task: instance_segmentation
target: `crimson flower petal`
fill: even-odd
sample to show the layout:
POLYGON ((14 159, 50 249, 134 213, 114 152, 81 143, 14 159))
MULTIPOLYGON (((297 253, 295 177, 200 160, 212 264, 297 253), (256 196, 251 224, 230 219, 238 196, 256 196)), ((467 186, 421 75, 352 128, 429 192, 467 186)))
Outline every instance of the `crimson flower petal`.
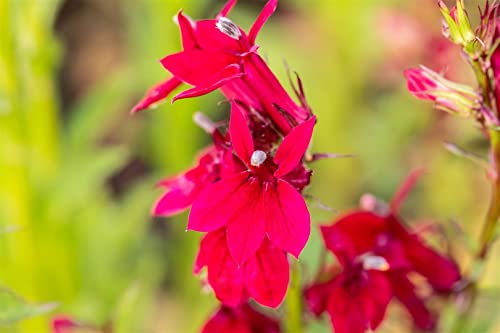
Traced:
POLYGON ((426 307, 423 301, 419 298, 415 292, 415 287, 406 276, 405 273, 399 272, 391 272, 388 276, 391 282, 391 287, 394 295, 407 309, 413 318, 415 325, 422 330, 432 331, 436 324, 436 318, 426 307))
POLYGON ((217 52, 212 52, 204 50, 195 49, 191 49, 169 55, 160 60, 161 64, 170 72, 179 79, 191 85, 196 86, 201 85, 208 86, 208 82, 215 82, 214 76, 220 76, 220 73, 225 71, 228 66, 237 63, 238 58, 234 56, 217 52))
POLYGON ((294 169, 299 163, 307 149, 309 145, 316 120, 315 115, 308 120, 296 127, 284 138, 277 151, 274 158, 274 162, 279 165, 279 166, 275 173, 275 177, 282 177, 294 169))
POLYGON ((135 113, 148 108, 154 104, 164 99, 174 90, 182 84, 182 81, 175 77, 172 77, 157 84, 150 89, 141 100, 140 102, 135 105, 131 111, 131 113, 135 113))
POLYGON ((266 306, 274 308, 278 307, 284 299, 288 287, 289 279, 289 264, 286 254, 281 250, 274 246, 266 239, 257 253, 247 261, 245 268, 245 277, 246 285, 250 295, 259 303, 266 306))
POLYGON ((370 271, 366 273, 366 280, 359 287, 359 289, 352 291, 345 287, 345 279, 348 276, 342 275, 335 279, 335 286, 331 288, 331 292, 327 308, 329 314, 336 333, 364 333, 369 330, 375 330, 380 324, 385 315, 389 303, 392 295, 389 283, 385 277, 381 272, 370 271))
POLYGON ((297 258, 307 242, 310 232, 310 216, 305 202, 300 193, 289 184, 282 180, 278 180, 275 188, 268 184, 264 189, 264 203, 268 207, 264 209, 269 212, 267 223, 267 234, 272 243, 283 250, 292 254, 297 258))
POLYGON ((196 38, 195 29, 195 22, 194 22, 183 14, 181 10, 177 15, 177 19, 181 33, 182 42, 184 50, 188 50, 198 48, 198 43, 196 38))
POLYGON ((243 172, 223 179, 209 186, 198 195, 193 203, 189 216, 188 225, 188 230, 193 230, 203 232, 208 232, 216 230, 226 225, 233 217, 244 212, 248 204, 242 194, 245 194, 245 187, 247 187, 248 172, 243 172))
POLYGON ((265 6, 257 19, 251 28, 248 35, 250 44, 254 45, 257 36, 261 29, 265 23, 272 15, 276 10, 278 5, 278 0, 269 0, 265 6))
POLYGON ((248 124, 245 118, 242 106, 233 100, 231 103, 231 114, 229 130, 232 144, 235 151, 239 158, 247 164, 251 163, 250 162, 251 156, 254 150, 254 146, 252 136, 249 129, 248 124))
POLYGON ((241 191, 238 196, 243 201, 239 202, 234 202, 234 198, 230 200, 232 205, 239 205, 239 209, 232 217, 227 227, 227 242, 229 250, 237 264, 241 265, 251 256, 255 254, 265 236, 266 220, 265 211, 262 206, 261 189, 260 182, 255 178, 250 180, 237 191, 241 191))
POLYGON ((237 1, 238 0, 229 0, 221 10, 217 16, 218 17, 223 17, 227 16, 235 5, 236 5, 237 1))
POLYGON ((243 276, 243 270, 239 269, 233 259, 227 247, 225 233, 223 230, 210 233, 205 236, 200 245, 200 253, 197 260, 206 260, 208 269, 208 280, 215 293, 217 298, 223 303, 229 306, 236 306, 246 300, 245 286, 243 276), (202 253, 207 253, 207 257, 204 259, 202 253))
POLYGON ((331 226, 322 226, 321 231, 326 247, 333 252, 344 265, 358 256, 371 251, 375 246, 378 235, 387 230, 387 224, 385 219, 370 212, 362 211, 355 211, 339 218, 336 223, 331 226))
POLYGON ((204 95, 209 93, 219 88, 228 82, 232 80, 240 77, 244 75, 244 73, 241 73, 238 65, 230 65, 225 68, 219 73, 212 77, 212 81, 206 82, 195 87, 187 90, 177 95, 173 98, 173 102, 180 99, 196 97, 204 95))
POLYGON ((233 54, 237 54, 248 51, 242 48, 242 45, 239 40, 244 40, 247 38, 245 33, 242 29, 238 27, 240 34, 241 34, 240 39, 235 39, 220 31, 216 25, 218 20, 211 19, 209 20, 198 20, 196 26, 196 35, 202 49, 205 50, 219 52, 222 56, 224 53, 233 54))
POLYGON ((406 229, 393 215, 389 217, 390 224, 398 238, 400 239, 404 249, 404 252, 408 260, 412 265, 414 270, 425 277, 435 290, 442 292, 447 292, 451 291, 455 283, 460 280, 460 270, 452 259, 441 255, 436 251, 425 245, 423 241, 415 234, 410 234, 406 229))

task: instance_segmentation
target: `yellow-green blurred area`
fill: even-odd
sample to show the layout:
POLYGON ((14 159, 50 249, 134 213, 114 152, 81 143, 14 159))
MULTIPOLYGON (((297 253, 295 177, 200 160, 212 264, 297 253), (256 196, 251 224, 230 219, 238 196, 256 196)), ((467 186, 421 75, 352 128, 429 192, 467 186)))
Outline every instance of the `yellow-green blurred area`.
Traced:
MULTIPOLYGON (((129 111, 148 87, 169 76, 157 60, 181 48, 178 30, 173 18, 180 8, 194 18, 212 17, 224 3, 220 1, 193 0, 0 0, 0 333, 49 333, 50 319, 60 313, 97 327, 111 327, 115 333, 196 333, 217 303, 191 273, 200 235, 185 231, 187 213, 171 219, 151 219, 150 209, 162 191, 155 186, 159 180, 189 167, 197 154, 210 140, 192 121, 193 113, 201 110, 216 120, 227 118, 227 104, 217 92, 201 98, 180 101, 130 116, 129 111)), ((436 222, 442 227, 430 237, 437 247, 454 255, 464 271, 468 269, 490 193, 483 168, 448 152, 442 144, 449 141, 486 158, 487 144, 472 122, 433 111, 430 105, 412 98, 406 90, 402 70, 425 62, 429 65, 441 55, 440 69, 463 82, 473 82, 465 62, 458 56, 444 56, 441 43, 428 42, 440 37, 441 20, 434 0, 281 0, 279 9, 259 35, 260 51, 288 89, 284 62, 301 76, 309 103, 319 118, 312 147, 315 152, 355 154, 353 158, 323 160, 312 165, 315 174, 307 192, 314 225, 330 222, 338 211, 355 208, 361 195, 370 192, 387 201, 405 176, 414 168, 424 167, 428 170, 406 202, 402 213, 412 226, 436 222)), ((500 332, 496 317, 500 316, 499 247, 493 248, 469 333, 500 332)), ((266 1, 262 0, 241 0, 230 17, 247 30, 266 1)), ((316 271, 321 242, 315 229, 300 262, 306 282, 316 271)), ((411 323, 406 313, 395 302, 380 332, 400 332, 411 323)), ((331 332, 326 319, 309 327, 310 333, 331 332)), ((465 1, 475 22, 478 1, 465 1)), ((445 309, 444 326, 454 319, 449 305, 445 309)))

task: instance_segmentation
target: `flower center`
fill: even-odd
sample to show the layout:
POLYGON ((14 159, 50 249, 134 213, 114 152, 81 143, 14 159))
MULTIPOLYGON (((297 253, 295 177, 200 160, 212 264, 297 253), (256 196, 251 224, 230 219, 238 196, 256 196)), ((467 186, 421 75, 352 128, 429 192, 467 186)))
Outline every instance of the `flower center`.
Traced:
POLYGON ((259 167, 266 160, 267 156, 265 152, 260 150, 255 150, 251 156, 250 162, 252 166, 259 167))
POLYGON ((238 26, 235 24, 229 19, 225 17, 220 17, 217 22, 216 26, 221 32, 234 39, 238 41, 241 36, 241 32, 238 26))
POLYGON ((390 268, 389 264, 386 259, 380 256, 373 255, 369 255, 365 257, 364 257, 362 262, 364 271, 365 270, 369 270, 386 271, 390 268))

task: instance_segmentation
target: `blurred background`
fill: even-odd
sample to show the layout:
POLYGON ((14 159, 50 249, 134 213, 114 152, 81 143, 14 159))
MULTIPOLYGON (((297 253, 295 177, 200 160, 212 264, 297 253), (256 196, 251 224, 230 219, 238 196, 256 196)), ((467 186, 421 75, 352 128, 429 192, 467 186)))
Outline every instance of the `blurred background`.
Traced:
MULTIPOLYGON (((133 332, 160 333, 197 332, 216 304, 213 296, 203 292, 198 279, 191 274, 200 235, 185 232, 187 213, 171 219, 151 219, 149 210, 162 191, 154 186, 163 178, 189 168, 198 152, 210 139, 191 122, 193 113, 201 110, 217 120, 227 117, 227 106, 219 93, 191 100, 183 100, 130 116, 128 112, 149 86, 169 76, 157 60, 180 49, 179 32, 172 19, 180 8, 194 18, 212 17, 223 4, 221 0, 0 0, 0 333, 49 333, 50 319, 59 313, 116 333, 133 332)), ((474 82, 459 52, 440 36, 441 20, 434 0, 407 1, 399 0, 281 0, 279 9, 259 35, 260 51, 288 89, 284 62, 301 75, 308 99, 319 119, 313 142, 313 151, 356 154, 352 159, 323 160, 313 165, 315 176, 306 193, 318 199, 309 202, 314 224, 330 222, 338 211, 356 207, 360 196, 368 191, 388 201, 398 185, 413 168, 425 166, 428 170, 404 206, 403 214, 411 225, 438 221, 443 229, 432 236, 434 243, 450 253, 467 269, 487 204, 489 190, 484 171, 472 163, 449 153, 442 144, 449 141, 485 157, 487 146, 478 130, 470 122, 430 110, 432 106, 414 99, 406 91, 402 70, 422 63, 462 82, 474 82)), ((495 322, 500 314, 499 247, 494 247, 475 315, 473 332, 500 332, 500 326, 495 322)), ((264 4, 265 0, 241 0, 230 17, 247 30, 264 4)), ((321 241, 314 231, 301 262, 306 280, 315 273, 321 241)), ((401 332, 410 320, 396 303, 380 332, 401 332)), ((310 326, 309 333, 330 332, 328 320, 310 326)), ((471 16, 477 23, 477 5, 483 1, 466 1, 471 16)), ((443 328, 454 317, 446 307, 443 328)))

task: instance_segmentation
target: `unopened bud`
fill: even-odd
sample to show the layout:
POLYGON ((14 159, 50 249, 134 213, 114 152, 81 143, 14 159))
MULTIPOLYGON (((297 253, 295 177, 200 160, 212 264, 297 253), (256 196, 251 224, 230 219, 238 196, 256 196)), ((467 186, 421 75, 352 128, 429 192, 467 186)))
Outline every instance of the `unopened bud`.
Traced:
POLYGON ((462 85, 448 80, 439 74, 421 65, 421 68, 409 69, 404 72, 407 82, 408 90, 417 98, 434 102, 436 108, 459 116, 469 116, 473 110, 478 107, 479 96, 472 88, 466 85, 462 85))
POLYGON ((454 43, 460 45, 465 48, 467 52, 472 52, 474 47, 474 43, 476 39, 476 36, 470 24, 467 12, 465 10, 463 0, 457 0, 456 5, 450 10, 442 0, 437 0, 444 20, 443 25, 443 35, 454 43))

